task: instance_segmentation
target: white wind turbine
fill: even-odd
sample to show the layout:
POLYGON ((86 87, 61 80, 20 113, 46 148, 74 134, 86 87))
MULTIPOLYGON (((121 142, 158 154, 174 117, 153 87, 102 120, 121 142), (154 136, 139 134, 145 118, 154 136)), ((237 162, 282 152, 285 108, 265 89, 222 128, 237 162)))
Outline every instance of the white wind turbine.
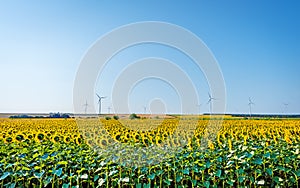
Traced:
POLYGON ((212 115, 212 101, 217 99, 215 98, 213 98, 210 93, 208 93, 209 99, 207 103, 208 104, 210 105, 210 115, 212 115))
POLYGON ((288 105, 290 104, 287 103, 283 103, 283 104, 285 108, 284 109, 284 113, 287 114, 288 105))
POLYGON ((87 114, 87 110, 88 106, 87 99, 86 102, 83 106, 85 107, 85 114, 87 114))
POLYGON ((252 115, 252 105, 254 105, 254 104, 251 99, 250 96, 248 100, 249 100, 248 106, 249 104, 249 109, 250 119, 252 115))
POLYGON ((201 108, 202 104, 198 104, 196 105, 199 109, 198 108, 199 111, 199 116, 201 113, 201 108))
POLYGON ((102 96, 101 96, 96 93, 97 97, 98 97, 99 111, 99 116, 101 113, 101 105, 102 99, 107 98, 102 96))
POLYGON ((143 106, 144 112, 145 115, 147 111, 147 107, 145 106, 143 106))

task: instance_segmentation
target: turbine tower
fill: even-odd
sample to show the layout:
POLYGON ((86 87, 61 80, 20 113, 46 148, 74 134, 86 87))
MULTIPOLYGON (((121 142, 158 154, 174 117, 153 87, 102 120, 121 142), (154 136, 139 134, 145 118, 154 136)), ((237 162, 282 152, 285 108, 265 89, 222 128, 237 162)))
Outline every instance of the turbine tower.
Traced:
POLYGON ((249 109, 250 119, 252 115, 252 105, 254 105, 254 104, 249 96, 249 101, 248 106, 249 104, 249 109))
POLYGON ((216 100, 216 99, 212 97, 210 93, 208 93, 209 99, 207 103, 208 104, 210 105, 210 115, 212 115, 212 101, 215 100, 216 100))
POLYGON ((199 116, 201 113, 201 108, 202 104, 198 104, 196 105, 199 109, 199 116))
POLYGON ((111 107, 109 105, 108 110, 108 114, 110 114, 111 107))
POLYGON ((285 107, 284 110, 285 114, 287 114, 288 105, 290 104, 287 103, 283 103, 284 107, 285 107))
POLYGON ((146 113, 147 107, 145 106, 143 106, 144 112, 145 115, 146 113))
POLYGON ((87 114, 87 110, 88 104, 86 99, 86 103, 82 106, 85 106, 85 114, 87 114))
POLYGON ((97 97, 98 97, 99 111, 99 116, 101 113, 101 105, 102 99, 107 98, 102 96, 101 96, 96 93, 97 97))

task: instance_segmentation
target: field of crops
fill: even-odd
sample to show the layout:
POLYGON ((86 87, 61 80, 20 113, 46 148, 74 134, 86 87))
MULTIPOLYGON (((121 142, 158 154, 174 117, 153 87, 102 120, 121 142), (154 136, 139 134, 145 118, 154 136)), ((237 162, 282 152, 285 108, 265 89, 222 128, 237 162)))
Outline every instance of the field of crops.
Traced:
POLYGON ((142 119, 136 120, 123 120, 122 124, 116 120, 95 119, 83 120, 80 124, 74 119, 0 119, 0 187, 256 187, 260 186, 269 187, 299 187, 300 183, 300 120, 288 120, 272 119, 268 120, 242 119, 225 119, 220 127, 209 131, 218 133, 207 142, 207 147, 203 149, 204 138, 209 137, 205 133, 210 120, 185 118, 180 120, 181 128, 178 132, 179 119, 164 119, 166 120, 153 119, 146 121, 142 119), (145 165, 127 165, 121 161, 112 160, 100 151, 113 147, 119 144, 144 148, 149 148, 153 146, 164 148, 175 148, 180 146, 180 151, 172 153, 170 157, 155 163, 150 162, 145 165), (194 122, 198 123, 194 130, 190 131, 194 122), (102 125, 101 129, 97 128, 98 123, 102 125), (101 149, 93 150, 97 147, 101 149))

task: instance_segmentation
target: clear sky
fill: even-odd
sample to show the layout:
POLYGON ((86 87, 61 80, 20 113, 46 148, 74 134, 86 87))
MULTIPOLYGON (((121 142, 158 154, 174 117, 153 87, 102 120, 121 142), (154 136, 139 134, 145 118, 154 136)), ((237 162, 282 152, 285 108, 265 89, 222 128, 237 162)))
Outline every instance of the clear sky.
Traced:
MULTIPOLYGON (((0 99, 0 112, 73 112, 73 86, 77 70, 83 57, 92 44, 103 35, 120 26, 136 22, 147 21, 160 21, 167 22, 181 26, 197 35, 208 47, 214 55, 222 71, 226 86, 227 98, 227 113, 248 113, 248 97, 254 102, 253 113, 300 113, 300 1, 294 1, 149 1, 20 1, 13 1, 0 1, 0 78, 1 82, 0 99)), ((201 105, 201 112, 208 112, 210 107, 206 103, 208 99, 207 93, 209 89, 202 73, 195 70, 192 64, 188 65, 181 63, 189 59, 169 48, 159 45, 145 45, 130 48, 113 58, 95 84, 95 91, 108 97, 103 102, 103 112, 107 112, 112 103, 110 86, 125 66, 140 58, 154 56, 169 59, 185 70, 196 87, 201 105)), ((179 97, 171 86, 161 80, 153 79, 147 79, 134 87, 128 98, 131 112, 143 112, 143 106, 147 106, 147 111, 160 107, 166 108, 168 113, 179 113, 179 97), (164 105, 156 101, 158 97, 164 101, 164 105)), ((190 107, 190 113, 196 113, 200 109, 195 105, 190 107)), ((97 96, 87 103, 97 106, 97 96)), ((83 105, 86 99, 82 99, 83 105)))

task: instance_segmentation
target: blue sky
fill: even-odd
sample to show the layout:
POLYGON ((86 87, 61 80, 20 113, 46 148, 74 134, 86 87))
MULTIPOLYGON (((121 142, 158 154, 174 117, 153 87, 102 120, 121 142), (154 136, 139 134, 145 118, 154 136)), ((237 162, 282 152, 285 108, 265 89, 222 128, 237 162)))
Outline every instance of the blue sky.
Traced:
MULTIPOLYGON (((197 35, 208 47, 214 55, 221 68, 226 86, 227 98, 227 113, 248 113, 248 96, 254 101, 253 113, 300 113, 300 17, 300 3, 296 1, 260 1, 255 1, 149 1, 46 1, 1 1, 0 8, 0 78, 1 82, 0 103, 0 112, 73 112, 73 86, 77 70, 83 57, 93 43, 102 36, 112 30, 125 24, 144 21, 160 21, 167 22, 181 26, 197 35), (286 109, 282 103, 289 103, 286 109)), ((199 93, 199 100, 202 105, 201 112, 209 112, 209 106, 205 103, 208 99, 207 93, 209 89, 202 73, 194 69, 191 63, 188 67, 181 62, 189 60, 173 50, 162 46, 148 45, 131 48, 113 59, 95 84, 95 92, 99 92, 103 95, 110 96, 110 89, 111 85, 120 71, 131 62, 139 58, 151 56, 163 57, 173 60, 176 64, 187 72, 199 93)), ((177 113, 180 101, 174 90, 164 82, 154 79, 143 82, 135 87, 129 97, 129 101, 132 112, 142 112, 145 105, 151 110, 151 100, 157 98, 163 99, 168 113, 177 113), (155 90, 149 90, 150 85, 155 90)), ((103 112, 107 111, 112 102, 109 96, 103 103, 103 112)), ((195 104, 191 108, 191 113, 199 111, 195 104)), ((97 102, 96 96, 89 104, 96 106, 97 102)))

